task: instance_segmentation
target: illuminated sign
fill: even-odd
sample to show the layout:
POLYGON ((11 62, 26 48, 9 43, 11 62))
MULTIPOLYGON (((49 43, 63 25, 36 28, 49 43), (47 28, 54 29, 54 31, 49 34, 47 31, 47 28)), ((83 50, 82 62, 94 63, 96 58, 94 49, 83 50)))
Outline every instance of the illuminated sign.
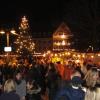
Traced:
POLYGON ((4 51, 7 52, 11 52, 12 50, 12 48, 10 47, 4 47, 4 51))

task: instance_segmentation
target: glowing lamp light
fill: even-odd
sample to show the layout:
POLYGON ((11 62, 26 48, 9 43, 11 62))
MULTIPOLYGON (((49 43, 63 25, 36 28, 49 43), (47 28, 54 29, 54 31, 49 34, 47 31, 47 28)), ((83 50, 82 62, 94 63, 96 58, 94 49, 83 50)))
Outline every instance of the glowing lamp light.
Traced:
POLYGON ((19 35, 15 33, 17 32, 16 31, 12 29, 10 32, 15 35, 19 35))
POLYGON ((80 58, 82 56, 80 55, 76 55, 80 58))
POLYGON ((85 55, 82 55, 83 58, 85 58, 85 55))
POLYGON ((76 60, 76 63, 80 63, 80 60, 76 60))
POLYGON ((5 34, 5 31, 1 30, 3 31, 0 31, 0 34, 5 34))
POLYGON ((65 45, 65 41, 63 39, 62 44, 63 45, 65 45))
POLYGON ((48 54, 50 54, 52 52, 48 50, 47 53, 48 54))
POLYGON ((65 38, 65 37, 64 33, 61 37, 61 38, 65 38))
POLYGON ((45 55, 47 54, 43 54, 43 57, 47 56, 45 55))
POLYGON ((71 55, 70 51, 69 53, 68 51, 68 55, 71 55))
POLYGON ((65 55, 69 54, 67 53, 66 51, 65 55))
POLYGON ((57 54, 54 55, 57 56, 57 54))
POLYGON ((100 56, 100 54, 97 55, 100 56))
POLYGON ((58 42, 57 45, 60 46, 60 42, 58 42))
POLYGON ((76 57, 75 53, 73 56, 74 57, 76 57))
POLYGON ((94 58, 94 56, 91 56, 91 58, 94 58))
POLYGON ((4 47, 4 51, 7 52, 11 52, 12 50, 12 48, 10 47, 4 47))

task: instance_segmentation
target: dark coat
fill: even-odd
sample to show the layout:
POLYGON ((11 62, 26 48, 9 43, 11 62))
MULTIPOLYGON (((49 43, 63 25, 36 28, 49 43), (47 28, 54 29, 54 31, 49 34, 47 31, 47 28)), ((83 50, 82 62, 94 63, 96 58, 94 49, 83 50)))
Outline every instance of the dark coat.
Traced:
POLYGON ((0 100, 20 100, 20 97, 14 92, 10 92, 8 93, 4 93, 0 96, 0 100))
POLYGON ((85 93, 80 89, 76 89, 69 87, 67 88, 61 89, 57 94, 55 98, 55 100, 84 100, 85 93))

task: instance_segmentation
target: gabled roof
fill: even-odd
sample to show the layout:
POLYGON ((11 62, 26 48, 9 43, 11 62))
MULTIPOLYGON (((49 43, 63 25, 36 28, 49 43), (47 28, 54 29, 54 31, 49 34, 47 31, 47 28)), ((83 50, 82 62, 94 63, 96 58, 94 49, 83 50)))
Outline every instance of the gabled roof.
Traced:
POLYGON ((67 26, 63 21, 53 34, 55 34, 55 35, 62 32, 68 34, 68 35, 72 35, 70 30, 68 26, 67 26))

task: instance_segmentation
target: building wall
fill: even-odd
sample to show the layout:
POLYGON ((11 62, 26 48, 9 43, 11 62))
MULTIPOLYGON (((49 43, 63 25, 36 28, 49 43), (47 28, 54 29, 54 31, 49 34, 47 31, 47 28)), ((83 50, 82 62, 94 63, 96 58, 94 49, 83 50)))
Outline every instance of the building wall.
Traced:
POLYGON ((61 24, 56 30, 53 34, 53 51, 55 52, 59 51, 57 52, 61 52, 69 49, 71 44, 70 41, 69 41, 72 36, 71 32, 67 25, 65 23, 61 23, 61 24))
POLYGON ((43 53, 48 50, 52 51, 53 45, 53 39, 51 38, 34 38, 35 48, 35 52, 41 53, 39 52, 43 53))

